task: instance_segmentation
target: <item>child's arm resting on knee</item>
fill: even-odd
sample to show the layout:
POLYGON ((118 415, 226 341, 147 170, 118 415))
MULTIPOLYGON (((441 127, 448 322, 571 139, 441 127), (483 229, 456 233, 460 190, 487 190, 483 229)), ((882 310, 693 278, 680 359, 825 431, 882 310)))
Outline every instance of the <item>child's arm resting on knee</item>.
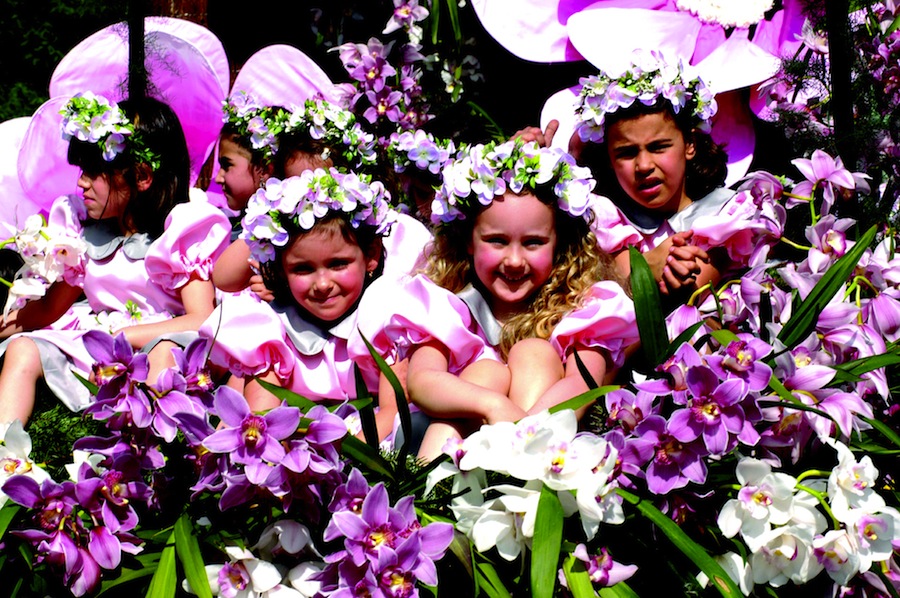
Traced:
POLYGON ((502 421, 517 421, 525 413, 511 402, 508 397, 500 393, 468 382, 449 372, 449 359, 446 347, 439 343, 433 341, 415 348, 410 358, 408 373, 408 386, 410 398, 426 414, 445 419, 451 418, 477 419, 490 423, 502 421))
MULTIPOLYGON (((580 359, 598 386, 603 384, 604 377, 608 367, 608 360, 605 350, 600 348, 577 348, 568 355, 565 365, 565 376, 548 389, 538 400, 536 404, 530 409, 528 413, 536 413, 559 404, 586 392, 589 388, 578 367, 575 355, 576 350, 580 359)), ((579 417, 586 411, 587 406, 576 411, 579 417)))
POLYGON ((38 299, 30 301, 20 309, 11 311, 0 329, 0 339, 9 337, 14 334, 45 328, 60 318, 78 299, 82 293, 82 289, 60 281, 51 285, 44 296, 38 299))
POLYGON ((163 321, 146 324, 140 324, 124 328, 117 332, 124 332, 128 341, 134 349, 139 349, 151 341, 167 333, 198 330, 200 326, 211 314, 215 306, 215 291, 211 281, 193 277, 180 290, 180 295, 185 310, 185 314, 163 321))
POLYGON ((245 241, 238 239, 228 246, 217 260, 213 268, 212 279, 215 287, 227 292, 238 292, 248 287, 253 273, 249 260, 251 256, 249 248, 245 241))

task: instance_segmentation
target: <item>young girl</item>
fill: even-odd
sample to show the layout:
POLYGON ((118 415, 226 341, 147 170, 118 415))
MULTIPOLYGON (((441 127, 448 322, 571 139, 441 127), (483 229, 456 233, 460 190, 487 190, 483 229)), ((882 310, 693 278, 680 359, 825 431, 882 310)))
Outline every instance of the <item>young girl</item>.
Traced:
POLYGON ((464 150, 443 171, 444 182, 432 206, 433 220, 438 226, 425 273, 406 282, 401 293, 380 289, 387 296, 395 295, 385 319, 373 324, 365 322, 359 327, 381 353, 394 353, 398 360, 409 355, 408 390, 412 402, 434 420, 418 454, 433 459, 449 435, 465 433, 484 422, 512 421, 575 396, 588 388, 575 361, 575 352, 598 383, 612 366, 621 364, 623 348, 637 340, 633 305, 616 281, 611 258, 601 253, 589 228, 591 175, 560 150, 513 141, 500 145, 477 145, 464 150))
POLYGON ((631 272, 627 248, 631 244, 642 251, 664 294, 679 299, 708 283, 718 282, 724 271, 746 266, 757 243, 773 224, 764 222, 754 204, 722 186, 727 175, 727 154, 706 132, 717 107, 714 98, 701 79, 689 77, 681 64, 669 65, 656 54, 637 54, 631 67, 618 78, 603 73, 583 79, 576 112, 576 133, 570 141, 570 150, 591 168, 601 183, 599 191, 605 197, 597 202, 594 230, 603 249, 615 255, 621 273, 631 272))
MULTIPOLYGON (((209 360, 246 379, 245 394, 253 411, 267 409, 279 404, 279 400, 260 385, 254 377, 288 388, 310 399, 340 401, 356 397, 356 384, 346 342, 363 316, 356 308, 370 282, 380 275, 383 264, 382 237, 388 233, 395 215, 382 184, 364 176, 332 169, 308 171, 284 180, 272 179, 251 198, 243 223, 242 240, 246 242, 254 259, 259 261, 265 282, 276 298, 271 304, 261 303, 244 294, 228 298, 201 328, 201 334, 215 339, 209 360)), ((362 371, 369 389, 377 393, 379 384, 377 368, 362 371)), ((384 421, 393 422, 393 412, 388 413, 382 404, 384 421)))
POLYGON ((81 341, 85 329, 99 328, 101 320, 115 332, 123 332, 133 347, 140 348, 162 334, 196 329, 214 309, 214 290, 209 277, 212 264, 227 244, 229 225, 222 212, 203 202, 188 202, 189 162, 184 137, 177 117, 168 106, 152 98, 122 101, 121 106, 88 93, 71 99, 63 112, 63 135, 70 138, 68 160, 82 170, 78 183, 82 195, 59 197, 51 208, 47 227, 62 236, 81 239, 86 246, 85 254, 66 257, 62 279, 52 284, 43 296, 10 313, 0 329, 0 337, 12 337, 4 346, 5 358, 0 376, 0 422, 26 421, 33 409, 35 384, 42 375, 56 395, 72 410, 84 409, 89 399, 87 389, 69 372, 73 368, 86 378, 93 362, 81 341), (76 330, 39 330, 55 322, 84 292, 92 312, 80 318, 76 330))

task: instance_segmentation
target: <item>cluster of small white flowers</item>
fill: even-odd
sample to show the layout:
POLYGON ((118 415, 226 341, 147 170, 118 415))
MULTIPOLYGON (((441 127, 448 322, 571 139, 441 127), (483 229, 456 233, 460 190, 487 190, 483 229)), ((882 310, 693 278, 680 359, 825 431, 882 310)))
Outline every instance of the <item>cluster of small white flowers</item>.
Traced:
POLYGON ((721 25, 726 28, 745 28, 755 24, 764 19, 765 13, 773 7, 773 0, 677 0, 677 6, 680 10, 692 13, 702 22, 721 25))
POLYGON ((577 166, 571 155, 558 148, 542 148, 536 142, 524 143, 518 139, 499 144, 475 145, 460 150, 455 160, 444 166, 442 173, 443 182, 432 204, 432 221, 437 225, 470 216, 478 206, 489 206, 496 196, 503 195, 508 190, 516 194, 543 185, 552 186, 559 208, 574 217, 590 217, 591 191, 596 183, 589 169, 577 166))
POLYGON ((101 96, 96 96, 90 92, 85 92, 70 99, 61 111, 63 118, 61 126, 63 138, 67 140, 73 138, 90 143, 100 143, 105 161, 112 161, 117 155, 125 150, 125 138, 134 133, 134 128, 117 104, 101 96))
POLYGON ((718 517, 718 525, 726 537, 741 536, 750 551, 749 562, 731 568, 742 573, 735 580, 746 578, 757 584, 768 584, 776 588, 791 581, 798 585, 808 582, 824 570, 838 586, 846 586, 850 579, 891 558, 894 544, 900 542, 900 513, 888 505, 873 488, 878 475, 868 455, 857 461, 848 447, 838 441, 828 440, 829 444, 838 452, 838 463, 827 479, 813 477, 800 483, 797 478, 772 471, 768 463, 747 457, 738 462, 737 477, 742 486, 736 499, 727 501, 718 517), (818 509, 823 499, 834 522, 833 529, 827 531, 826 519, 818 509))
POLYGON ((458 520, 456 527, 471 538, 480 552, 495 547, 504 559, 513 560, 531 543, 541 490, 544 485, 557 492, 565 515, 579 514, 588 540, 596 535, 600 523, 619 524, 625 520, 620 500, 614 491, 618 484, 613 474, 619 451, 597 435, 577 432, 577 418, 571 409, 552 414, 546 411, 512 423, 487 424, 464 440, 444 448, 453 460, 442 464, 429 474, 426 494, 441 480, 453 476, 453 493, 466 491, 455 500, 452 509, 458 520), (487 471, 499 473, 524 482, 523 486, 508 484, 484 488, 487 471), (489 489, 499 497, 485 501, 483 493, 489 489))
POLYGON ((717 104, 713 93, 699 76, 691 76, 681 61, 674 65, 669 63, 656 51, 647 52, 639 50, 634 53, 632 65, 620 76, 615 77, 602 73, 580 79, 581 89, 575 110, 577 119, 576 130, 583 141, 601 143, 604 139, 606 116, 621 109, 627 109, 637 102, 651 107, 661 97, 670 102, 676 115, 683 109, 688 110, 698 121, 697 128, 707 130, 711 119, 717 111, 717 104))
POLYGON ((61 234, 59 229, 48 227, 41 215, 32 215, 26 219, 24 227, 10 240, 14 243, 24 262, 11 285, 3 314, 4 322, 12 310, 20 309, 30 300, 44 296, 48 287, 62 277, 66 269, 77 267, 82 260, 87 248, 82 238, 61 234))
POLYGON ((374 227, 378 235, 386 235, 396 218, 396 212, 389 206, 390 196, 381 182, 372 180, 370 176, 351 172, 347 173, 332 168, 327 171, 319 169, 284 179, 270 178, 263 187, 251 196, 242 224, 243 229, 240 238, 246 241, 254 258, 261 262, 272 261, 275 256, 275 246, 284 247, 291 239, 284 225, 287 220, 302 229, 310 230, 318 220, 333 212, 345 214, 354 228, 363 225, 374 227))
POLYGON ((394 133, 390 136, 387 152, 391 158, 396 172, 403 173, 411 164, 422 171, 427 171, 435 175, 440 174, 441 170, 450 160, 456 152, 454 141, 437 139, 431 134, 419 129, 412 131, 405 131, 401 133, 394 133))

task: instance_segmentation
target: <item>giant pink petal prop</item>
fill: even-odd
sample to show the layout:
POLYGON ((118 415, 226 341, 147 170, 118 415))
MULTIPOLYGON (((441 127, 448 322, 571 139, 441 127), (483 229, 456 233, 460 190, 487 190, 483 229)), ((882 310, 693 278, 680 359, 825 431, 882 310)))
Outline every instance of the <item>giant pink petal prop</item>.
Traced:
POLYGON ((261 49, 250 57, 241 68, 232 86, 232 94, 239 91, 247 92, 259 103, 263 105, 289 107, 293 105, 301 107, 306 100, 319 95, 331 102, 337 102, 338 98, 334 85, 325 72, 310 58, 297 48, 287 45, 273 45, 261 49))
POLYGON ((196 23, 181 19, 166 17, 146 17, 145 22, 145 29, 149 31, 162 31, 176 36, 194 45, 207 60, 218 79, 223 97, 228 95, 230 87, 231 73, 227 56, 222 43, 216 35, 206 28, 196 23))
POLYGON ((77 183, 80 172, 78 168, 69 164, 67 160, 68 142, 62 139, 60 128, 61 120, 60 111, 68 101, 69 97, 57 97, 49 100, 39 107, 32 117, 21 144, 17 164, 18 176, 22 188, 32 202, 44 211, 48 211, 54 199, 62 195, 78 192, 77 183))
POLYGON ((551 142, 551 147, 557 147, 569 152, 569 143, 575 132, 575 107, 582 86, 577 85, 556 92, 546 100, 541 112, 540 121, 540 128, 544 131, 551 120, 557 120, 560 124, 551 142))
MULTIPOLYGON (((145 63, 149 79, 148 94, 169 104, 178 116, 184 130, 190 156, 192 180, 196 178, 218 137, 222 122, 221 102, 224 98, 218 78, 207 60, 193 45, 178 37, 162 31, 148 31, 145 36, 146 52, 145 63)), ((67 55, 53 73, 54 90, 61 94, 53 97, 62 101, 57 110, 73 95, 89 90, 119 102, 126 95, 128 54, 127 29, 110 27, 89 37, 67 55)), ((43 110, 41 118, 33 119, 31 127, 49 127, 53 130, 28 135, 19 158, 19 176, 26 193, 39 205, 48 205, 57 195, 74 192, 74 183, 70 182, 66 168, 49 168, 49 163, 65 165, 67 143, 61 139, 59 128, 60 117, 43 110)))
POLYGON ((716 93, 738 89, 765 81, 777 73, 780 68, 780 60, 747 39, 747 30, 735 30, 732 35, 695 66, 703 81, 716 93))
POLYGON ((590 8, 573 15, 568 21, 567 28, 572 44, 592 65, 612 76, 617 76, 625 72, 632 62, 634 51, 638 49, 651 49, 660 51, 667 61, 674 62, 680 59, 686 63, 690 61, 701 25, 699 21, 687 13, 630 8, 610 8, 600 7, 602 3, 597 3, 590 8))
POLYGON ((806 18, 804 14, 804 4, 802 0, 783 0, 783 10, 777 11, 770 21, 765 20, 758 23, 752 41, 763 49, 780 58, 792 58, 799 48, 802 42, 798 39, 802 32, 802 28, 806 18))
POLYGON ((746 175, 752 161, 755 147, 755 131, 750 110, 739 91, 731 91, 724 93, 716 94, 718 109, 712 120, 711 136, 717 144, 724 144, 728 157, 728 171, 725 182, 725 186, 731 186, 746 175))
POLYGON ((31 119, 30 117, 20 117, 0 123, 0 190, 0 239, 6 239, 12 236, 21 226, 27 217, 40 212, 39 207, 30 200, 22 188, 18 178, 17 163, 19 149, 31 119))

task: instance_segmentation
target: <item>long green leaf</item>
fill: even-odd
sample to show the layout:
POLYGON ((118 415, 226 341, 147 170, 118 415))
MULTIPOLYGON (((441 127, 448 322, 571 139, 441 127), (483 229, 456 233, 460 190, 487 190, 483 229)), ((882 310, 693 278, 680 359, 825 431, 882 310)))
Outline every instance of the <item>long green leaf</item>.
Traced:
POLYGON ((145 598, 174 598, 177 584, 175 544, 175 532, 173 530, 163 550, 145 598))
POLYGON ((635 593, 625 582, 621 582, 610 587, 600 589, 599 594, 602 598, 639 598, 637 593, 635 593))
POLYGON ((720 565, 699 545, 695 542, 671 519, 649 502, 626 490, 620 488, 616 491, 625 500, 636 507, 641 514, 656 525, 669 539, 672 543, 712 580, 713 584, 722 595, 728 598, 742 598, 743 594, 739 588, 720 565))
POLYGON ((94 396, 96 395, 99 389, 98 385, 90 381, 75 370, 73 369, 70 371, 80 383, 86 387, 91 395, 94 396))
POLYGON ((108 580, 104 579, 101 585, 101 590, 97 593, 96 598, 107 595, 116 596, 122 596, 122 590, 121 586, 151 575, 154 573, 155 569, 147 567, 139 569, 122 569, 119 576, 114 579, 108 580))
POLYGON ((286 401, 288 405, 299 408, 304 413, 316 406, 316 403, 307 398, 300 395, 290 390, 264 380, 256 378, 256 380, 263 388, 271 393, 277 398, 286 401))
POLYGON ((680 347, 691 339, 698 329, 703 325, 703 321, 699 321, 689 327, 680 334, 668 344, 663 360, 665 360, 673 356, 678 349, 680 347))
POLYGON ((446 3, 455 41, 458 42, 462 40, 462 33, 460 25, 457 4, 458 0, 446 0, 446 3))
POLYGON ((861 419, 877 430, 894 444, 900 448, 900 436, 889 427, 881 421, 863 416, 859 414, 855 414, 861 419))
POLYGON ((404 437, 404 441, 399 451, 398 460, 399 463, 405 463, 408 452, 408 445, 412 435, 412 431, 411 414, 404 390, 396 375, 387 363, 377 352, 374 347, 360 331, 360 336, 363 340, 371 356, 376 363, 380 371, 386 378, 393 389, 401 427, 404 437))
POLYGON ((621 388, 619 385, 608 385, 590 390, 577 396, 549 408, 549 413, 555 413, 567 409, 577 410, 589 404, 608 393, 621 388))
POLYGON ((187 581, 194 593, 201 598, 212 598, 211 590, 205 570, 199 544, 193 532, 193 527, 189 515, 184 512, 176 523, 175 528, 175 540, 176 552, 184 570, 187 581))
MULTIPOLYGON (((510 594, 503 583, 492 564, 483 559, 475 559, 474 565, 476 574, 477 588, 479 590, 491 598, 511 598, 510 594)), ((473 556, 477 553, 473 550, 473 556)), ((479 591, 476 595, 480 594, 479 591)))
POLYGON ((780 407, 813 413, 833 421, 835 420, 831 415, 824 411, 802 403, 796 402, 786 402, 775 400, 762 399, 757 402, 761 407, 780 407))
POLYGON ((668 345, 668 341, 664 317, 659 296, 658 286, 646 261, 639 251, 633 247, 629 247, 631 270, 631 283, 638 328, 642 347, 647 363, 647 368, 651 369, 664 361, 668 345))
POLYGON ((371 396, 357 363, 353 363, 353 370, 355 381, 357 398, 365 398, 370 399, 368 404, 358 409, 363 433, 366 443, 370 446, 377 449, 379 442, 374 410, 374 406, 371 400, 371 396))
POLYGON ((0 511, 0 539, 2 539, 5 534, 8 527, 11 522, 21 509, 19 505, 14 504, 10 502, 5 505, 0 511))
MULTIPOLYGON (((866 357, 843 363, 838 365, 832 366, 838 373, 836 378, 844 374, 848 375, 850 381, 857 381, 862 374, 892 365, 900 364, 900 354, 891 352, 866 357)), ((895 352, 898 349, 894 348, 895 352)))
POLYGON ((531 586, 531 594, 536 598, 552 598, 556 587, 558 566, 562 536, 564 513, 557 493, 544 485, 541 490, 535 522, 530 578, 531 586))
POLYGON ((860 258, 872 242, 875 236, 877 227, 873 226, 859 239, 852 249, 834 263, 826 272, 810 292, 808 296, 799 305, 795 305, 791 317, 779 333, 778 337, 786 347, 790 348, 806 337, 814 330, 818 317, 822 310, 846 281, 851 272, 858 266, 860 258))
POLYGON ((574 598, 595 598, 595 592, 588 573, 582 561, 570 554, 565 560, 563 566, 563 572, 565 576, 567 585, 574 598))
POLYGON ((341 451, 343 455, 355 461, 370 471, 380 475, 392 481, 396 481, 394 473, 389 463, 382 457, 378 451, 350 434, 342 440, 341 447, 341 451))

